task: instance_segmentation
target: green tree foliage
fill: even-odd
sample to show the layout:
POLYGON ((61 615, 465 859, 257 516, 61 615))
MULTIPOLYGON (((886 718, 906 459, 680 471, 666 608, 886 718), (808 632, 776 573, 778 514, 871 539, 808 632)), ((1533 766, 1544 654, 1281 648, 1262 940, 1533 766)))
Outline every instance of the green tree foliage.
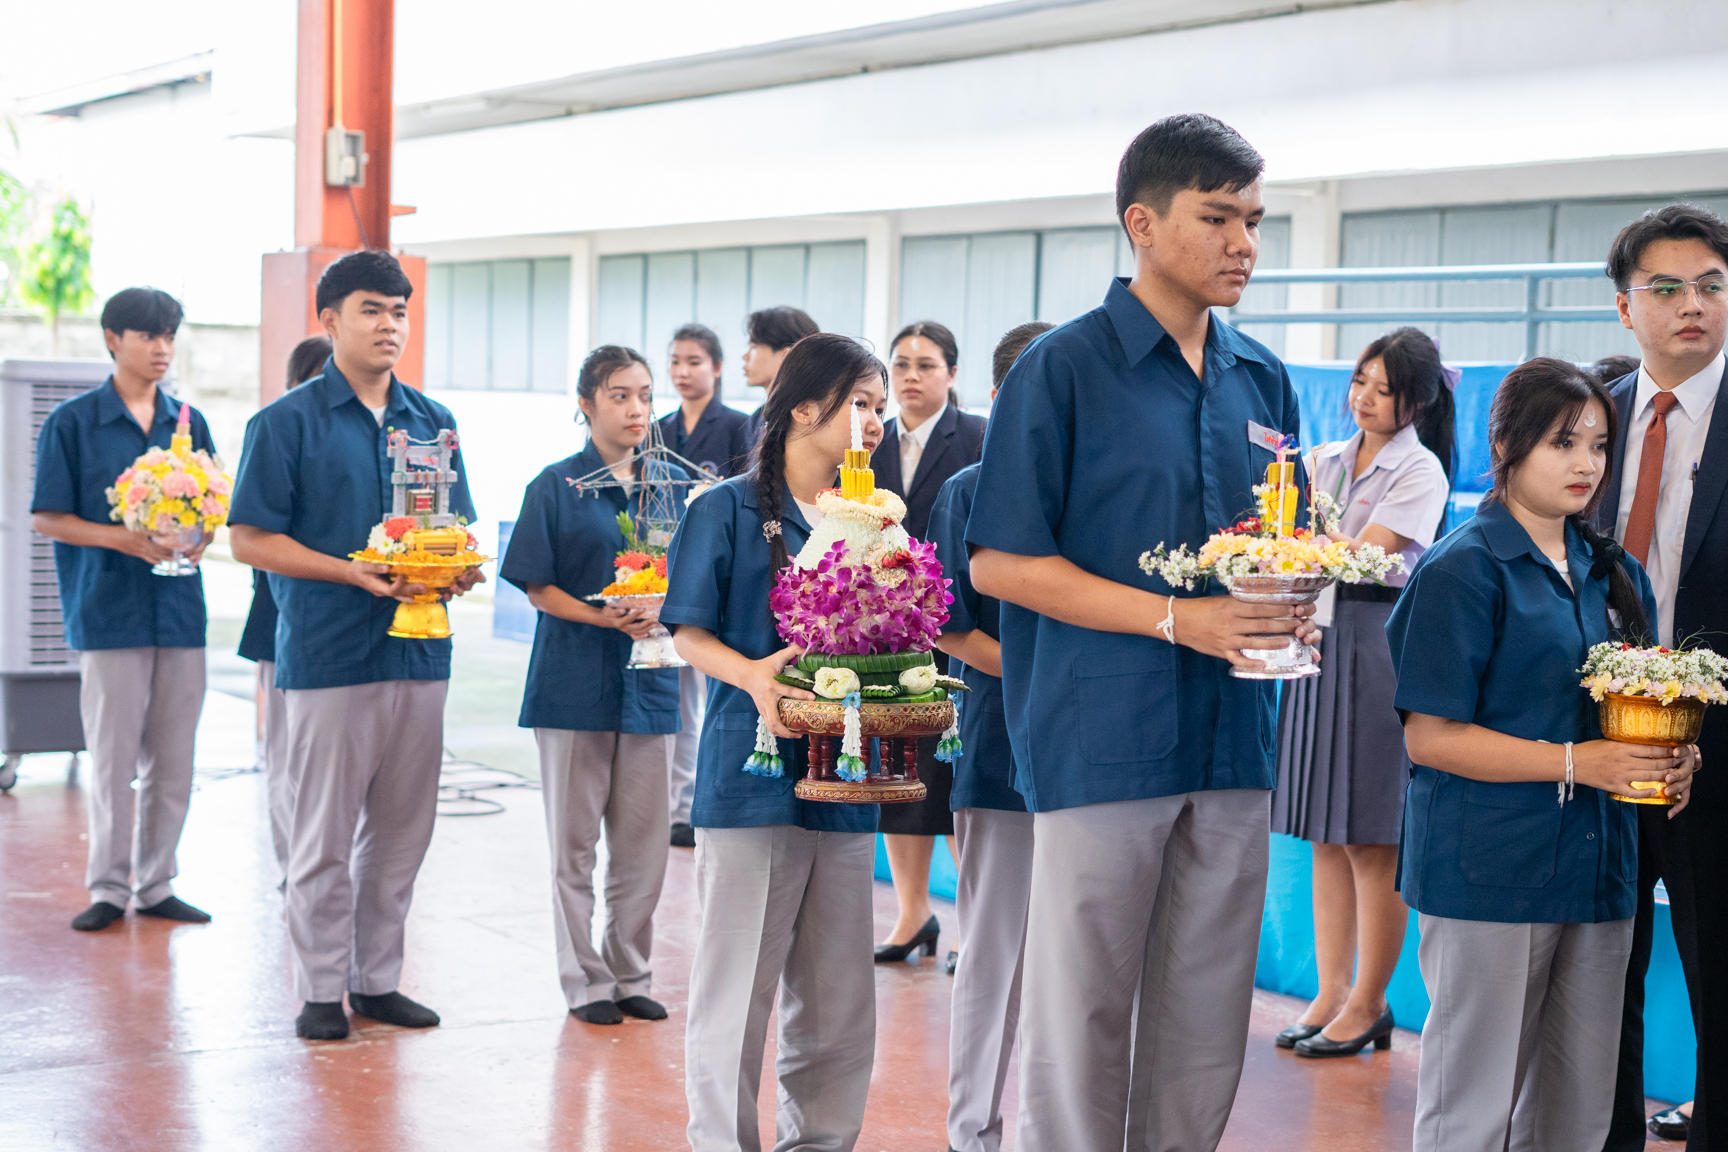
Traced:
POLYGON ((89 274, 91 242, 87 217, 74 199, 68 195, 58 203, 52 213, 48 234, 29 249, 19 293, 26 303, 41 310, 51 323, 54 355, 59 356, 59 329, 61 314, 69 312, 76 313, 86 308, 94 296, 89 274))
POLYGON ((0 307, 5 305, 17 298, 24 263, 21 242, 28 211, 26 193, 22 183, 0 168, 0 267, 0 307))

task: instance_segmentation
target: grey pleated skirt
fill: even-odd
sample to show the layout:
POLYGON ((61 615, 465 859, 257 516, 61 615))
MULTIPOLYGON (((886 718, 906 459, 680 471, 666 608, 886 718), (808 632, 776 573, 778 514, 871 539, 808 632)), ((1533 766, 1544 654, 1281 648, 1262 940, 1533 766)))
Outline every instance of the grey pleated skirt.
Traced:
POLYGON ((1410 772, 1402 728, 1394 708, 1395 676, 1384 628, 1393 604, 1340 600, 1335 606, 1333 626, 1321 630, 1321 675, 1284 683, 1281 697, 1276 790, 1272 799, 1271 830, 1315 842, 1344 845, 1398 844, 1405 790, 1410 772))

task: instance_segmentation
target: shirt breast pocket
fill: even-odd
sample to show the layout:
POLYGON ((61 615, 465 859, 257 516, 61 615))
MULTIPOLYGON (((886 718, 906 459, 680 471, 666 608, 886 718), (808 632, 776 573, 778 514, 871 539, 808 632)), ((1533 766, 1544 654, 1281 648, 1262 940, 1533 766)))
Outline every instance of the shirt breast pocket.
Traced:
POLYGON ((1473 885, 1521 889, 1545 887, 1555 876, 1564 806, 1558 804, 1552 784, 1500 784, 1468 780, 1463 793, 1460 868, 1466 880, 1473 885))
POLYGON ((1124 662, 1100 660, 1101 671, 1074 669, 1075 716, 1096 718, 1091 722, 1081 722, 1078 737, 1082 753, 1089 763, 1097 765, 1121 764, 1163 759, 1174 749, 1178 736, 1179 680, 1173 659, 1158 667, 1144 652, 1124 662), (1123 664, 1141 664, 1142 671, 1122 671, 1123 664))
POLYGON ((707 735, 715 743, 714 792, 720 797, 737 799, 775 797, 789 792, 794 785, 797 765, 787 761, 788 741, 778 741, 785 775, 778 779, 745 772, 743 766, 755 749, 758 716, 753 712, 722 712, 714 715, 712 729, 707 735))

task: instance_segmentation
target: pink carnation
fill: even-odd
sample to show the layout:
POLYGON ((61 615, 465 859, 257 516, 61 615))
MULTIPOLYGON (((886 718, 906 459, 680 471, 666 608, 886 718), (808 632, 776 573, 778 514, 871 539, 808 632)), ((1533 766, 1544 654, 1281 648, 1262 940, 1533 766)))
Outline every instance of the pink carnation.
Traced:
POLYGON ((117 478, 116 485, 122 487, 132 480, 136 473, 136 467, 129 467, 117 478))
POLYGON ((844 563, 846 543, 838 540, 811 572, 790 566, 778 575, 769 600, 782 639, 812 651, 829 654, 880 654, 904 651, 926 651, 933 647, 948 616, 946 608, 953 601, 932 543, 914 540, 907 546, 907 558, 900 567, 908 577, 892 588, 879 583, 869 567, 844 563))
POLYGON ((124 497, 127 507, 135 507, 149 496, 149 488, 141 483, 133 483, 125 492, 124 497))
POLYGON ((220 500, 212 496, 205 496, 199 506, 199 511, 206 516, 220 515, 223 511, 223 506, 220 500))
POLYGON ((210 492, 218 496, 228 496, 231 492, 231 483, 221 472, 212 472, 209 477, 208 484, 210 492))
POLYGON ((170 472, 162 478, 161 485, 165 495, 177 498, 195 498, 200 495, 199 485, 196 479, 190 475, 182 472, 170 472))

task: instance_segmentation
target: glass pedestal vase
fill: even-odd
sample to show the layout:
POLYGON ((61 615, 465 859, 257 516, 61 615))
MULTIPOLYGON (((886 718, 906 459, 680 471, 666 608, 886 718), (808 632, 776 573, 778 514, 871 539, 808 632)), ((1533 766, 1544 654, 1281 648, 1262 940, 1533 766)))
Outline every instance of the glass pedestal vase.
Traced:
POLYGON ((664 602, 664 594, 603 597, 605 605, 641 610, 645 618, 653 621, 653 627, 646 637, 634 641, 627 668, 632 669, 667 668, 681 668, 688 665, 677 653, 670 632, 658 622, 658 613, 664 602))
MULTIPOLYGON (((1247 669, 1231 666, 1230 675, 1241 679, 1274 680, 1295 679, 1319 674, 1320 670, 1311 646, 1298 642, 1291 633, 1278 632, 1252 638, 1252 646, 1241 649, 1244 657, 1262 662, 1262 669, 1247 669)), ((1232 598, 1245 603, 1285 605, 1292 606, 1315 602, 1325 588, 1334 582, 1332 577, 1308 575, 1274 576, 1237 576, 1224 581, 1232 598)))
POLYGON ((192 527, 164 533, 150 533, 150 539, 173 554, 170 558, 156 563, 151 568, 152 573, 160 576, 179 577, 194 576, 198 574, 198 563, 189 556, 203 541, 202 528, 192 527))

